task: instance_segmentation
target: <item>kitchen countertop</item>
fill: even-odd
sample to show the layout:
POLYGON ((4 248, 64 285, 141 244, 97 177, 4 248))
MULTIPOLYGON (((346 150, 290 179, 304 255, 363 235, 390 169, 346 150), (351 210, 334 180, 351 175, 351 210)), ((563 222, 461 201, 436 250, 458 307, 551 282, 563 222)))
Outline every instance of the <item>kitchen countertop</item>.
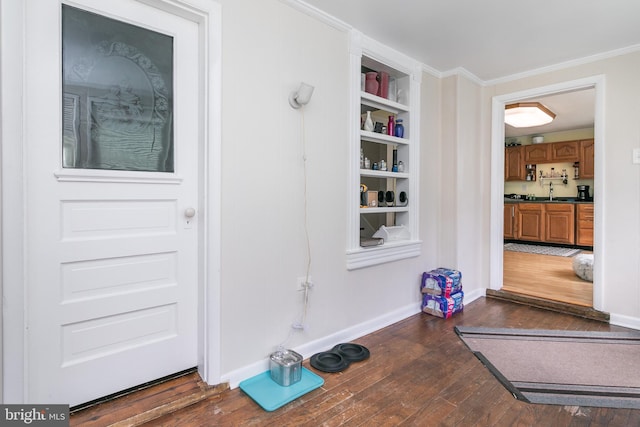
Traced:
POLYGON ((518 199, 514 199, 506 197, 504 199, 504 203, 563 203, 586 204, 593 204, 593 200, 586 201, 582 200, 578 200, 574 197, 554 197, 551 202, 548 197, 536 197, 535 200, 518 199))

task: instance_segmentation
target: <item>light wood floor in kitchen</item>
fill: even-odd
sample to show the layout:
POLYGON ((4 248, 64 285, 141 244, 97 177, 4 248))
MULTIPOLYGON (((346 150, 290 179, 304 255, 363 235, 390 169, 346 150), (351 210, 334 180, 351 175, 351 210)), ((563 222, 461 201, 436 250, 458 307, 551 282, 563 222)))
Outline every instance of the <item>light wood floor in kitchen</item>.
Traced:
POLYGON ((588 307, 593 307, 593 286, 591 282, 585 281, 576 276, 572 267, 573 257, 566 257, 534 254, 508 251, 504 251, 504 270, 502 290, 519 294, 588 307))

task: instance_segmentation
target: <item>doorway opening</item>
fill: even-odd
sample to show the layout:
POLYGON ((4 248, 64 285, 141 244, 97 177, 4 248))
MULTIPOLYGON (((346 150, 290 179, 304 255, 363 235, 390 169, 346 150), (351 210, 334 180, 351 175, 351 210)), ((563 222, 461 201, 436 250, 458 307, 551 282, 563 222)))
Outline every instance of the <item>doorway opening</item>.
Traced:
POLYGON ((600 276, 596 275, 592 283, 577 277, 573 270, 571 257, 505 251, 505 241, 545 246, 578 248, 582 254, 594 253, 595 272, 598 272, 599 219, 598 214, 604 195, 599 191, 603 186, 601 168, 603 144, 602 100, 603 80, 595 77, 494 97, 493 102, 492 145, 492 160, 505 168, 492 168, 491 273, 491 288, 487 293, 506 292, 543 301, 580 306, 590 310, 600 310, 602 301, 600 276), (523 129, 512 128, 504 123, 504 105, 521 101, 538 101, 557 114, 554 126, 523 129), (524 156, 524 147, 530 144, 529 150, 552 149, 555 142, 571 141, 570 147, 580 147, 580 141, 591 141, 594 170, 598 172, 587 178, 574 169, 575 160, 571 157, 539 159, 524 156), (597 195, 590 202, 592 207, 593 239, 590 245, 576 243, 576 210, 578 192, 577 185, 590 185, 590 196, 597 195), (509 162, 515 158, 522 162, 515 169, 521 172, 520 177, 509 176, 509 162), (558 239, 558 224, 563 224, 566 240, 558 239), (582 110, 586 112, 571 119, 571 111, 582 110), (545 227, 545 218, 551 218, 549 223, 556 224, 550 229, 545 227), (538 137, 534 148, 533 137, 543 136, 542 143, 538 137), (513 156, 510 151, 521 152, 513 156), (535 230, 531 231, 531 224, 535 224, 535 230), (513 223, 508 220, 509 215, 513 218, 513 223))
POLYGON ((593 282, 578 277, 573 270, 573 262, 580 253, 580 258, 593 254, 593 192, 595 176, 593 169, 594 120, 595 116, 595 88, 589 88, 527 99, 526 102, 537 102, 556 113, 555 119, 550 123, 533 127, 515 127, 505 124, 504 238, 505 242, 502 290, 543 299, 593 308, 593 282))

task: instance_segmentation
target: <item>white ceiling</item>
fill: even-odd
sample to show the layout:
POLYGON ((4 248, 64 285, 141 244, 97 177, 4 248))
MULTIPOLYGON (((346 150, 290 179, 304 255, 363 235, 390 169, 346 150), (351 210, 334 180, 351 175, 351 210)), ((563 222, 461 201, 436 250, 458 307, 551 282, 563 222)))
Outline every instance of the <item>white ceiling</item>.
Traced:
POLYGON ((303 1, 359 30, 364 34, 441 72, 446 72, 462 67, 484 82, 616 50, 640 46, 640 0, 540 0, 532 1, 498 0, 304 0, 303 1))
MULTIPOLYGON (((442 74, 462 68, 484 82, 490 82, 563 64, 622 51, 640 50, 640 0, 539 0, 532 2, 507 0, 303 0, 308 4, 340 20, 370 37, 423 63, 442 74)), ((558 114, 552 124, 537 128, 517 129, 506 126, 505 136, 518 136, 589 127, 593 126, 594 108, 594 90, 589 90, 536 99, 558 114)))

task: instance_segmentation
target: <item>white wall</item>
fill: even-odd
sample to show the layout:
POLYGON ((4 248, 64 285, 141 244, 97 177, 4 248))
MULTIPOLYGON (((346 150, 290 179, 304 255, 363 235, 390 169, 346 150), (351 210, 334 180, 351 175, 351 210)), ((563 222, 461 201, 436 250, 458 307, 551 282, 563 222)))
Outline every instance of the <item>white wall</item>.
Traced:
MULTIPOLYGON (((221 328, 222 370, 228 377, 241 376, 237 371, 265 359, 288 335, 301 310, 301 293, 295 291, 296 278, 305 275, 307 259, 304 226, 304 176, 302 156, 301 110, 292 110, 287 101, 288 95, 302 80, 316 87, 313 96, 304 111, 308 174, 308 218, 312 257, 311 274, 315 285, 311 293, 307 330, 295 333, 287 344, 289 348, 310 348, 311 344, 388 320, 399 313, 415 312, 419 307, 419 278, 423 271, 436 267, 435 241, 437 194, 431 170, 424 168, 420 235, 425 243, 420 257, 352 271, 346 271, 346 244, 349 126, 348 119, 349 103, 349 34, 314 19, 279 1, 222 0, 223 32, 222 227, 221 328)), ((438 152, 438 79, 426 76, 423 85, 423 111, 434 116, 423 116, 422 163, 438 152)))
MULTIPOLYGON (((488 219, 489 195, 488 191, 490 166, 481 160, 490 155, 490 145, 483 136, 481 103, 482 99, 481 86, 463 76, 455 75, 442 79, 442 137, 440 146, 441 156, 439 163, 441 174, 440 181, 441 201, 438 207, 440 214, 438 219, 440 264, 452 266, 463 272, 465 293, 487 288, 489 273, 488 267, 489 257, 488 251, 479 250, 488 239, 488 219)), ((433 167, 434 160, 423 163, 422 168, 427 169, 433 167)))

